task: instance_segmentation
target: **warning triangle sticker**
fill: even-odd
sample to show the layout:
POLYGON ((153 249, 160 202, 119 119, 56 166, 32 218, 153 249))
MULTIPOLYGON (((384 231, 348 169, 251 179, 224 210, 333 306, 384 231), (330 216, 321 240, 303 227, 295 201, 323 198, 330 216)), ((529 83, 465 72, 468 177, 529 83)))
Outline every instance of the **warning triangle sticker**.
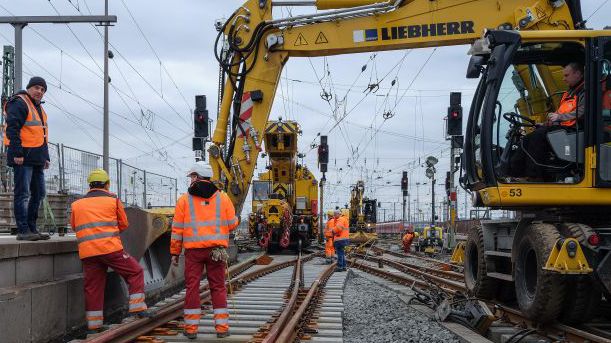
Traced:
POLYGON ((294 46, 297 46, 308 45, 308 43, 306 39, 305 38, 302 33, 300 33, 297 38, 294 44, 294 46))
POLYGON ((324 44, 328 43, 328 41, 326 37, 322 31, 320 31, 315 41, 315 44, 324 44))

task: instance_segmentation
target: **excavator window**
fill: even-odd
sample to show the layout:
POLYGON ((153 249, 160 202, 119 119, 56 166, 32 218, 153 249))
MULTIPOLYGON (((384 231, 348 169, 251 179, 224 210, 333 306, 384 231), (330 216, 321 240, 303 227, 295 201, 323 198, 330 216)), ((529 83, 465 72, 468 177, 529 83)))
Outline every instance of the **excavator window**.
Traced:
POLYGON ((581 180, 583 173, 584 131, 584 121, 580 120, 577 124, 569 128, 557 124, 551 125, 547 122, 548 114, 557 112, 563 94, 569 87, 563 80, 563 68, 572 61, 583 65, 585 55, 583 45, 570 42, 533 44, 521 46, 513 57, 511 65, 506 69, 498 91, 495 109, 492 119, 492 158, 497 180, 503 183, 545 182, 564 183, 575 183, 581 180), (550 129, 543 137, 542 143, 531 143, 542 141, 534 135, 541 132, 540 128, 547 125, 550 129))
POLYGON ((601 131, 600 158, 600 162, 598 168, 601 179, 605 181, 611 181, 611 41, 607 40, 603 45, 603 58, 599 65, 601 65, 600 72, 600 89, 599 93, 601 98, 601 131))
POLYGON ((254 200, 259 201, 264 201, 269 199, 269 195, 271 186, 270 182, 266 181, 253 181, 253 196, 254 200))

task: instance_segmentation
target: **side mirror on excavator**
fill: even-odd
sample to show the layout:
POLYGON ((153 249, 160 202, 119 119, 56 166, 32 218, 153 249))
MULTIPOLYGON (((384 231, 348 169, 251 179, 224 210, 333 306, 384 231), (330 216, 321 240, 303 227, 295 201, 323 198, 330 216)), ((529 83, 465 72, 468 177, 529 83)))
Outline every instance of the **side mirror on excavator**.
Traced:
POLYGON ((476 79, 480 77, 481 72, 484 61, 484 57, 482 56, 476 55, 472 55, 469 62, 467 70, 466 77, 469 79, 476 79))

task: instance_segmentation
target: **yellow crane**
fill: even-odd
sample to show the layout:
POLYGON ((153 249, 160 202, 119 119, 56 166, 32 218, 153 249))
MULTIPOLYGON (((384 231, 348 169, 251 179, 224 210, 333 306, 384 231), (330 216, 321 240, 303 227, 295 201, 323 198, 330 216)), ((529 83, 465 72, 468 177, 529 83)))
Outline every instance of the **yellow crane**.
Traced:
POLYGON ((217 123, 209 153, 217 182, 226 187, 239 213, 249 188, 258 152, 254 149, 268 119, 282 69, 291 57, 308 57, 465 44, 471 44, 471 58, 466 76, 481 79, 469 109, 462 159, 462 184, 472 195, 475 206, 518 211, 518 220, 485 221, 470 230, 465 252, 465 282, 472 296, 493 298, 502 290, 515 289, 517 303, 524 314, 535 321, 546 322, 560 317, 567 322, 584 321, 595 310, 603 291, 609 299, 611 288, 611 211, 611 138, 606 130, 611 120, 603 108, 602 97, 611 67, 610 30, 579 30, 583 25, 579 0, 394 0, 390 1, 360 0, 275 1, 249 0, 236 10, 219 30, 219 38, 226 37, 225 51, 217 56, 227 76, 217 123), (571 61, 585 65, 586 114, 575 132, 561 131, 550 139, 555 161, 561 162, 562 168, 550 168, 551 181, 535 182, 513 178, 502 167, 534 125, 558 108, 561 94, 567 87, 562 81, 562 67, 571 61), (273 18, 273 6, 309 5, 323 11, 281 18, 273 18), (235 137, 246 132, 244 140, 235 137))
POLYGON ((269 159, 268 171, 259 174, 259 179, 253 182, 252 211, 249 216, 249 232, 251 236, 257 239, 261 247, 270 251, 289 248, 298 249, 308 246, 318 233, 318 181, 306 166, 298 163, 298 137, 301 133, 301 128, 297 122, 280 120, 268 122, 263 136, 265 153, 269 159))

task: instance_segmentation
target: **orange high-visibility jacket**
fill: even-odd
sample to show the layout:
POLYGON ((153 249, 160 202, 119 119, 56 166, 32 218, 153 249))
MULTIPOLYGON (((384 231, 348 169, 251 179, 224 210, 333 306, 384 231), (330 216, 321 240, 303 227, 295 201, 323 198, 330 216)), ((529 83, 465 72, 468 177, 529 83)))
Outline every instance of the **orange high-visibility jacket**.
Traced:
POLYGON ((209 198, 204 198, 192 195, 187 193, 182 195, 177 202, 172 226, 171 244, 170 251, 172 255, 178 255, 182 252, 183 244, 185 249, 216 247, 228 247, 229 233, 238 226, 238 219, 235 215, 235 209, 230 199, 227 194, 221 191, 217 191, 209 198))
POLYGON ((118 200, 116 195, 103 189, 92 189, 82 198, 72 203, 71 226, 76 235, 78 244, 79 256, 82 259, 93 256, 102 255, 122 250, 123 248, 119 233, 128 227, 128 221, 122 203, 118 200))
POLYGON ((334 241, 337 241, 349 239, 349 226, 347 218, 344 216, 340 216, 339 218, 335 219, 333 230, 334 234, 334 241))
POLYGON ((335 251, 333 243, 333 233, 334 219, 332 218, 327 221, 324 232, 324 235, 326 239, 325 246, 325 255, 328 257, 332 257, 335 253, 335 251))
POLYGON ((557 113, 560 114, 569 114, 574 118, 560 122, 561 126, 567 127, 571 127, 575 125, 577 121, 578 117, 581 113, 577 113, 578 111, 578 104, 579 96, 583 91, 583 82, 572 90, 564 92, 561 99, 557 113))
POLYGON ((414 237, 414 234, 409 232, 403 236, 402 240, 404 244, 410 244, 414 237))
POLYGON ((325 238, 330 239, 332 240, 334 235, 333 232, 333 230, 335 222, 334 218, 328 220, 325 227, 324 234, 325 238))
MULTIPOLYGON (((26 104, 28 109, 26 120, 20 132, 21 143, 22 147, 29 148, 42 147, 48 140, 47 116, 41 104, 40 107, 42 113, 39 113, 29 97, 25 94, 17 94, 16 96, 20 97, 26 104)), ((10 141, 6 134, 7 125, 2 126, 5 133, 3 142, 5 146, 10 146, 10 141)), ((6 114, 6 102, 3 109, 6 114)))

